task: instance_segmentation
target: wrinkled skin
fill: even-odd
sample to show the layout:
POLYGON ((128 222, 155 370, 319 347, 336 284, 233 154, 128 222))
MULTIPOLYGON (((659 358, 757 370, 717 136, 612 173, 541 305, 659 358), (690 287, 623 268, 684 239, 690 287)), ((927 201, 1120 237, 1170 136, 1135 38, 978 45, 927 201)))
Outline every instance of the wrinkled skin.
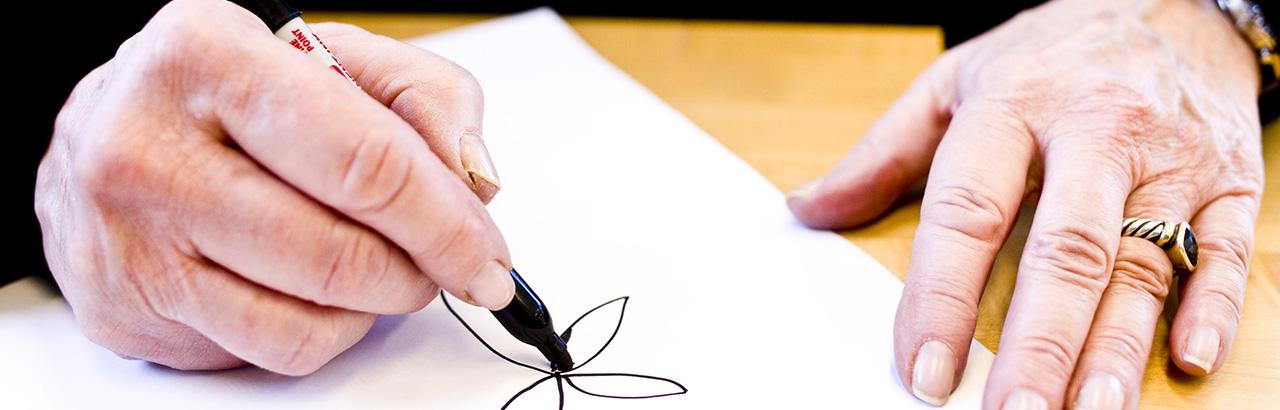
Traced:
POLYGON ((800 220, 816 228, 841 228, 861 225, 885 211, 897 197, 927 175, 920 220, 894 333, 896 366, 904 385, 925 402, 942 404, 961 379, 987 275, 1024 202, 1037 204, 993 369, 985 389, 984 408, 1137 408, 1140 388, 1156 325, 1174 276, 1169 256, 1148 241, 1119 236, 1123 216, 1190 222, 1200 242, 1200 267, 1186 282, 1169 340, 1173 363, 1190 375, 1203 376, 1220 367, 1231 347, 1241 313, 1250 251, 1263 183, 1259 122, 1256 105, 1259 83, 1256 57, 1212 1, 1057 0, 1033 9, 946 53, 904 93, 832 172, 789 195, 789 205, 800 220))
POLYGON ((362 86, 363 90, 276 38, 253 14, 226 1, 180 0, 168 4, 108 62, 81 80, 58 117, 50 149, 40 166, 35 201, 49 264, 86 337, 118 354, 182 369, 220 369, 249 363, 290 376, 311 373, 364 336, 377 315, 419 311, 442 288, 474 304, 497 310, 511 300, 510 255, 483 204, 496 193, 496 184, 476 184, 476 159, 488 161, 479 137, 483 96, 474 78, 460 67, 431 53, 348 26, 325 24, 314 27, 362 86))

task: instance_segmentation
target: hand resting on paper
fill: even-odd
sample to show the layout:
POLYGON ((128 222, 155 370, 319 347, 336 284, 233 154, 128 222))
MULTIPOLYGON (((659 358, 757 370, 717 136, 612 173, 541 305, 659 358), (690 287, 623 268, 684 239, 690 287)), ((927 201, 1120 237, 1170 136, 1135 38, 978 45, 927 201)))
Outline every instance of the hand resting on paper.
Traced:
POLYGON ((115 57, 89 74, 77 86, 58 116, 50 149, 40 165, 35 202, 49 265, 87 338, 119 354, 180 369, 216 369, 251 364, 291 376, 311 373, 363 337, 378 314, 413 313, 431 301, 440 287, 474 304, 495 309, 505 306, 513 294, 508 249, 483 205, 498 191, 496 175, 480 137, 483 95, 469 72, 434 54, 345 25, 323 24, 313 26, 359 82, 363 90, 276 38, 255 15, 226 1, 180 0, 168 4, 137 34, 121 45, 115 57))
POLYGON ((1263 183, 1257 98, 1259 85, 1257 59, 1221 12, 1209 1, 1135 1, 1057 0, 1026 12, 991 31, 945 53, 890 108, 832 172, 790 194, 788 204, 802 222, 816 228, 845 228, 865 223, 888 209, 901 194, 927 175, 918 230, 894 332, 896 368, 904 385, 924 401, 941 405, 961 379, 988 273, 1025 200, 1037 203, 995 362, 985 389, 984 408, 1135 408, 1156 327, 1174 274, 1168 255, 1148 241, 1120 236, 1122 218, 1131 216, 1192 223, 1200 244, 1199 269, 1184 280, 1181 300, 1168 341, 1173 363, 1190 375, 1203 376, 1220 367, 1231 347, 1241 313, 1250 251, 1263 183))

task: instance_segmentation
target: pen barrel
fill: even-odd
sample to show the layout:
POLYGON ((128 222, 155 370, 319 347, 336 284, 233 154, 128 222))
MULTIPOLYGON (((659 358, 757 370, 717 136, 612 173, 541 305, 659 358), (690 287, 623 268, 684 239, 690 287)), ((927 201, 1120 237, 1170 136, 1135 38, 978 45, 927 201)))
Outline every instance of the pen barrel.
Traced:
POLYGON ((308 56, 320 62, 329 68, 350 81, 354 85, 359 88, 354 79, 332 54, 327 47, 299 15, 281 25, 274 33, 277 37, 308 56))
POLYGON ((566 370, 573 365, 565 342, 555 331, 551 316, 546 306, 517 272, 513 269, 511 274, 515 287, 513 299, 507 306, 492 313, 502 326, 517 339, 538 349, 552 364, 554 369, 566 370))
POLYGON ((555 334, 552 319, 546 306, 517 272, 513 269, 511 274, 515 287, 514 295, 510 303, 502 309, 492 312, 505 329, 518 339, 528 344, 535 345, 540 344, 546 337, 548 333, 555 334))

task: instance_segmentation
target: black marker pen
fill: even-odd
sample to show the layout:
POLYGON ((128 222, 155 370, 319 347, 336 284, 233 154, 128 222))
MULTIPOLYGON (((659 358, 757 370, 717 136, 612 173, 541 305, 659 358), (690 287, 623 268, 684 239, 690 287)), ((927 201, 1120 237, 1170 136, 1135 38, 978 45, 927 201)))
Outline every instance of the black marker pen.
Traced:
POLYGON ((354 79, 336 59, 318 37, 301 18, 301 12, 294 9, 283 0, 234 0, 235 3, 249 10, 259 17, 277 37, 309 56, 321 62, 340 75, 346 78, 359 88, 354 79))
POLYGON ((515 285, 515 292, 512 300, 507 307, 492 312, 505 329, 519 340, 538 349, 552 365, 552 369, 564 371, 571 369, 574 363, 567 349, 566 343, 555 331, 551 317, 545 305, 517 272, 514 268, 510 272, 515 285))
MULTIPOLYGON (((492 312, 505 329, 519 340, 538 349, 552 365, 553 370, 570 370, 574 364, 565 342, 555 331, 551 317, 545 305, 513 268, 510 272, 515 285, 515 292, 512 300, 505 308, 492 312)), ((251 11, 265 22, 276 36, 299 50, 316 59, 355 84, 354 80, 301 18, 301 13, 294 9, 283 0, 234 0, 237 4, 251 11)))

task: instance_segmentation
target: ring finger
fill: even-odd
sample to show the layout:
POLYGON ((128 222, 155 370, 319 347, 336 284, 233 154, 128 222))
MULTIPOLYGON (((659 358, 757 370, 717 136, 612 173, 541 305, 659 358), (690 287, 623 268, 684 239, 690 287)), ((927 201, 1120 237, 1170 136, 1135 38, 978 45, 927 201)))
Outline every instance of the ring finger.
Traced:
MULTIPOLYGON (((1147 239, 1125 235, 1120 242, 1110 281, 1105 289, 1068 390, 1067 400, 1075 409, 1137 409, 1141 383, 1149 355, 1155 328, 1172 283, 1173 265, 1165 251, 1147 239)), ((1126 216, 1144 218, 1175 224, 1185 220, 1190 213, 1189 204, 1164 184, 1148 184, 1136 189, 1126 202, 1126 216)), ((1139 224, 1133 228, 1149 229, 1153 227, 1139 224)))

